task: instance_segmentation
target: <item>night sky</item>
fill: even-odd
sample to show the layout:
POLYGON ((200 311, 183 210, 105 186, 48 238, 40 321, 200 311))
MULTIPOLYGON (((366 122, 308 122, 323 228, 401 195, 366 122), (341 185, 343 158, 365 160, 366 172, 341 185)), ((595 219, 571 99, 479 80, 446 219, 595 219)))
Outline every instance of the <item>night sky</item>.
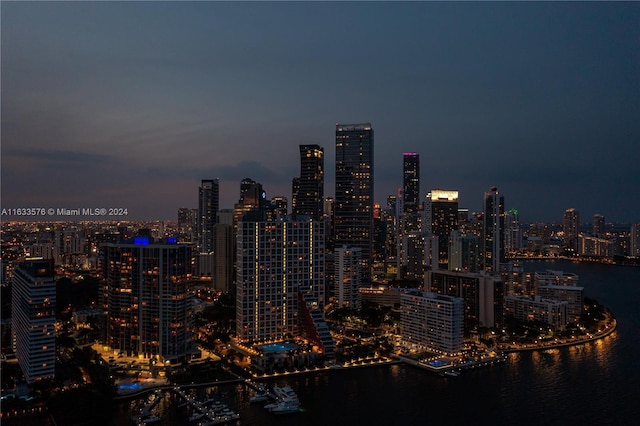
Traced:
POLYGON ((1 2, 1 151, 2 207, 127 207, 130 219, 177 219, 178 207, 196 207, 200 179, 221 178, 220 208, 231 208, 239 196, 240 179, 248 177, 262 183, 268 197, 283 195, 291 199, 291 179, 299 174, 298 144, 319 144, 325 148, 325 196, 334 194, 335 123, 371 122, 375 132, 375 195, 381 204, 402 185, 402 152, 415 151, 421 155, 421 193, 436 188, 460 190, 460 207, 481 210, 483 193, 496 185, 505 196, 506 208, 518 208, 522 221, 561 221, 565 208, 577 207, 585 223, 597 212, 614 222, 640 222, 640 3, 508 3, 358 2, 354 3, 224 2, 169 3, 165 2, 1 2))

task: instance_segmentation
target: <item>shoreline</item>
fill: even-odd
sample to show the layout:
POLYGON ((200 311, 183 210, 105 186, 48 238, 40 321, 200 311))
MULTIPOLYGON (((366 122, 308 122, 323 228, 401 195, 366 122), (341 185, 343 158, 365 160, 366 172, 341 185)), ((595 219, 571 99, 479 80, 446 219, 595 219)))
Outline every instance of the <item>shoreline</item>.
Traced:
POLYGON ((521 348, 513 347, 501 347, 498 345, 499 350, 506 354, 509 353, 544 350, 564 347, 575 346, 599 340, 605 338, 613 333, 617 328, 617 321, 614 317, 609 327, 602 332, 594 335, 592 337, 582 338, 571 341, 539 346, 529 346, 521 348))
MULTIPOLYGON (((177 385, 186 388, 193 388, 213 386, 234 383, 244 383, 251 380, 259 381, 266 380, 292 375, 310 374, 329 371, 346 370, 357 368, 394 365, 397 364, 403 364, 420 368, 433 373, 438 373, 451 370, 475 368, 485 367, 504 361, 504 359, 493 359, 471 365, 460 366, 460 365, 434 369, 421 364, 417 361, 402 357, 397 358, 399 359, 393 360, 389 359, 385 361, 365 363, 354 365, 342 365, 338 368, 334 367, 326 367, 303 371, 286 372, 259 376, 254 376, 250 379, 242 379, 240 378, 228 380, 177 385)), ((617 320, 613 319, 609 327, 601 333, 595 334, 589 338, 583 338, 572 341, 540 346, 530 346, 519 348, 515 348, 511 347, 503 348, 498 347, 499 351, 505 355, 511 353, 522 352, 543 351, 551 349, 573 346, 577 346, 605 338, 612 334, 617 328, 617 320)), ((153 391, 158 390, 169 390, 177 384, 163 384, 142 389, 136 392, 117 396, 112 399, 115 401, 122 401, 127 399, 136 398, 153 391)))

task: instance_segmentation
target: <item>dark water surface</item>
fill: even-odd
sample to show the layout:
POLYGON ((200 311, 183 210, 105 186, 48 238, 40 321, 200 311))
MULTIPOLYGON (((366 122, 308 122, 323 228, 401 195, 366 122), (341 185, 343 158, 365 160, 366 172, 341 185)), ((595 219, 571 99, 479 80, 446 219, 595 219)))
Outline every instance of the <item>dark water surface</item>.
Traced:
MULTIPOLYGON (((243 385, 226 385, 215 388, 222 400, 241 415, 240 425, 368 425, 469 424, 491 425, 510 424, 526 425, 572 424, 640 424, 640 268, 595 264, 580 264, 567 261, 526 261, 525 270, 534 271, 552 269, 578 274, 586 295, 597 300, 612 310, 619 322, 616 332, 603 340, 573 347, 511 354, 504 365, 464 372, 459 378, 443 378, 423 370, 401 365, 332 371, 310 375, 292 376, 269 382, 270 386, 277 383, 291 385, 298 393, 303 409, 300 413, 278 416, 268 413, 262 406, 267 403, 250 404, 248 399, 254 392, 243 385)), ((165 425, 188 425, 186 409, 177 407, 177 402, 167 394, 158 408, 165 425)), ((139 401, 118 405, 112 425, 130 424, 131 410, 139 401)))

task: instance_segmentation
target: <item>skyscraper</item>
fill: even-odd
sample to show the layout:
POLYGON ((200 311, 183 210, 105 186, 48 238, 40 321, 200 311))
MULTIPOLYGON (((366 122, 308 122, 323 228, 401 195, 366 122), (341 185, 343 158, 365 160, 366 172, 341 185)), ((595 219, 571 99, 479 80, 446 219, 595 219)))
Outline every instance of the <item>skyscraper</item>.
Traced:
POLYGON ((574 208, 570 208, 565 211, 563 220, 564 242, 565 247, 575 254, 578 252, 578 236, 580 232, 580 219, 579 212, 574 208))
POLYGON ((241 181, 240 190, 240 198, 234 207, 234 226, 238 226, 236 225, 243 215, 253 210, 257 210, 259 215, 265 214, 266 200, 266 193, 263 189, 261 184, 249 178, 246 178, 241 181))
POLYGON ((225 291, 230 291, 233 281, 234 273, 234 250, 235 236, 233 232, 233 210, 229 209, 223 209, 218 211, 217 222, 214 229, 215 245, 215 268, 214 289, 225 291))
POLYGON ((454 353, 460 351, 463 345, 464 325, 464 302, 462 298, 454 297, 428 292, 413 290, 400 295, 401 303, 401 337, 404 344, 408 346, 416 346, 449 353, 454 353))
POLYGON ((29 259, 16 267, 14 271, 12 293, 12 331, 15 354, 27 383, 33 383, 40 380, 53 378, 55 373, 55 328, 56 284, 54 280, 54 273, 53 260, 29 259))
POLYGON ((308 295, 322 307, 324 299, 324 223, 307 218, 299 220, 255 221, 245 218, 238 223, 237 252, 237 268, 236 331, 238 338, 247 341, 255 341, 265 339, 282 339, 299 333, 301 294, 308 295))
POLYGON ((336 264, 336 293, 335 297, 339 307, 348 307, 354 309, 361 309, 361 298, 359 293, 359 289, 362 285, 361 256, 361 248, 349 248, 344 246, 335 250, 336 264))
MULTIPOLYGON (((323 148, 317 145, 300 145, 300 175, 297 181, 297 192, 293 192, 295 196, 295 205, 291 213, 298 215, 307 215, 316 220, 322 219, 323 213, 324 189, 324 152, 323 148)), ((295 191, 295 179, 293 185, 295 191)))
POLYGON ((104 309, 104 344, 115 351, 123 352, 130 356, 140 356, 146 358, 161 357, 163 361, 177 361, 185 359, 192 351, 190 330, 191 312, 191 300, 186 286, 192 275, 191 268, 192 246, 177 244, 172 241, 155 242, 150 237, 136 237, 131 241, 116 244, 108 243, 102 246, 104 258, 103 268, 104 286, 101 303, 104 309))
POLYGON ((403 201, 404 213, 409 213, 414 214, 418 212, 420 187, 420 161, 419 154, 414 152, 405 152, 403 155, 403 201))
POLYGON ((362 124, 336 124, 336 131, 335 205, 334 228, 335 232, 335 246, 340 247, 344 245, 352 247, 360 247, 362 251, 363 274, 365 283, 370 277, 370 271, 373 240, 374 162, 373 129, 369 123, 362 124))
POLYGON ((214 250, 215 246, 214 239, 214 229, 216 222, 216 217, 219 206, 219 182, 216 178, 215 180, 202 180, 199 190, 198 231, 198 249, 199 253, 198 262, 198 275, 203 276, 212 276, 214 269, 214 250))
POLYGON ((499 193, 497 187, 493 187, 484 195, 483 236, 484 249, 483 252, 483 269, 488 272, 497 274, 500 270, 500 264, 505 262, 504 243, 505 216, 504 209, 504 196, 499 193))
POLYGON ((458 230, 458 191, 451 191, 435 189, 431 191, 431 217, 432 221, 431 226, 433 235, 438 237, 438 252, 439 266, 446 269, 448 264, 448 260, 449 238, 452 230, 458 230))
POLYGON ((599 214, 595 214, 593 220, 593 236, 599 238, 604 237, 605 233, 605 219, 603 215, 599 214))

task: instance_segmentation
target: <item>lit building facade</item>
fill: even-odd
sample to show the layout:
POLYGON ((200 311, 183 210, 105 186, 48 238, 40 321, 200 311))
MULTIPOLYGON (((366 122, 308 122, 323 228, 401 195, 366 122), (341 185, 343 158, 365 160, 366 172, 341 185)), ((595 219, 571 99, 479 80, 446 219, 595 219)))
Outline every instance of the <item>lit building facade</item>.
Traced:
POLYGON ((405 152, 403 155, 403 207, 404 208, 403 213, 407 213, 414 214, 418 213, 420 198, 420 158, 418 153, 412 152, 405 152))
POLYGON ((458 191, 452 191, 435 189, 431 191, 431 226, 432 234, 438 237, 439 267, 446 269, 448 266, 448 259, 449 239, 451 232, 458 229, 458 191))
POLYGON ((424 288, 436 293, 453 297, 459 297, 463 299, 465 304, 464 314, 465 320, 465 329, 470 330, 479 326, 484 327, 499 327, 503 322, 504 285, 501 278, 483 273, 473 273, 457 271, 437 270, 427 271, 424 288))
POLYGON ((295 199, 294 206, 292 213, 298 215, 305 215, 309 216, 315 220, 320 220, 323 216, 324 188, 324 149, 318 145, 300 145, 300 175, 297 181, 297 190, 295 183, 293 186, 294 190, 293 197, 295 199))
POLYGON ((216 178, 215 180, 202 180, 199 190, 198 221, 198 250, 199 254, 198 261, 198 274, 201 276, 212 276, 214 271, 214 229, 216 222, 216 217, 219 206, 219 182, 216 178))
POLYGON ((155 358, 173 363, 186 359, 193 351, 191 335, 191 299, 186 285, 192 279, 192 249, 190 245, 177 244, 170 240, 156 242, 148 237, 136 237, 132 240, 124 243, 109 243, 102 246, 104 258, 103 267, 104 286, 101 303, 104 313, 104 344, 114 351, 142 358, 155 358))
POLYGON ((344 245, 361 248, 362 253, 363 275, 366 282, 370 279, 371 258, 373 250, 373 212, 374 190, 374 133, 370 123, 362 124, 336 124, 335 188, 334 223, 335 247, 340 247, 344 245))
POLYGON ((498 192, 497 187, 492 187, 489 191, 484 194, 484 211, 483 240, 484 245, 483 256, 483 269, 489 273, 498 273, 500 270, 500 264, 505 262, 504 241, 505 218, 504 207, 504 196, 498 192))
POLYGON ((442 295, 430 292, 410 291, 400 295, 401 305, 401 338, 405 346, 423 348, 448 353, 455 353, 460 351, 463 345, 464 325, 464 300, 460 298, 442 295))
POLYGON ((238 224, 236 272, 236 333, 239 339, 250 342, 265 340, 278 340, 299 335, 300 309, 299 300, 304 299, 307 304, 317 303, 321 309, 324 304, 324 223, 306 218, 301 220, 259 221, 242 220, 238 224))
POLYGON ((359 290, 362 286, 362 269, 361 256, 362 250, 358 247, 351 247, 344 246, 335 250, 335 263, 336 285, 335 298, 339 307, 347 307, 358 310, 361 309, 361 298, 359 290))
POLYGON ((545 299, 538 296, 533 297, 519 296, 507 296, 505 299, 505 316, 514 318, 520 321, 527 322, 537 321, 547 324, 555 329, 564 329, 568 323, 567 310, 567 302, 554 300, 545 299))
POLYGON ((55 345, 56 295, 56 284, 54 280, 54 267, 53 260, 29 259, 15 267, 12 282, 12 335, 15 354, 26 381, 30 384, 41 380, 52 379, 55 374, 55 365, 56 349, 55 345))
POLYGON ((573 253, 577 253, 578 247, 578 236, 580 233, 580 216, 578 211, 574 208, 570 208, 565 211, 563 219, 564 244, 567 249, 573 253))

